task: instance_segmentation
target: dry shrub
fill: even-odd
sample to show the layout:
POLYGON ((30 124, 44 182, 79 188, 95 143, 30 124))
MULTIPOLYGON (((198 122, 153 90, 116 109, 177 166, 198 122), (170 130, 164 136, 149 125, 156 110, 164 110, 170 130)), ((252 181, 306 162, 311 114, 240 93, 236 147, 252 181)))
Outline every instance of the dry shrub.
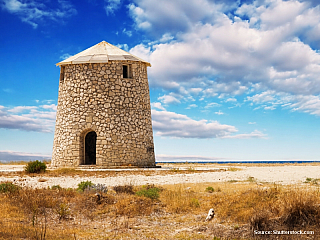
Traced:
POLYGON ((320 202, 319 193, 311 190, 308 191, 296 189, 290 189, 288 190, 284 190, 279 193, 275 201, 272 201, 273 203, 271 207, 270 204, 264 203, 261 204, 259 210, 255 211, 249 223, 252 230, 267 230, 279 228, 291 230, 310 229, 317 229, 320 224, 320 202))
MULTIPOLYGON (((70 191, 64 190, 55 191, 47 189, 38 189, 24 188, 9 194, 0 194, 0 239, 70 239, 70 230, 65 230, 57 232, 51 227, 56 224, 52 224, 57 215, 55 208, 62 202, 72 201, 74 195, 70 191)), ((64 228, 68 229, 68 227, 64 228)))
POLYGON ((107 205, 111 205, 115 203, 116 203, 116 197, 110 194, 101 194, 97 195, 96 193, 95 197, 96 195, 96 203, 98 204, 107 205))
POLYGON ((260 209, 255 211, 250 220, 249 223, 251 230, 251 231, 258 230, 263 231, 267 231, 271 229, 273 224, 271 220, 270 221, 271 216, 270 212, 268 210, 264 209, 260 209))
MULTIPOLYGON (((27 188, 25 189, 21 189, 11 196, 9 200, 13 205, 18 206, 19 209, 23 209, 25 215, 28 216, 28 220, 32 225, 31 232, 33 232, 32 238, 37 239, 45 239, 47 234, 48 220, 51 210, 57 203, 57 199, 53 198, 51 194, 49 194, 50 190, 32 189, 27 188)), ((27 225, 23 228, 30 229, 30 225, 27 225)), ((28 232, 27 230, 24 231, 28 232)))
POLYGON ((150 215, 153 211, 153 203, 151 199, 144 197, 137 196, 133 195, 120 194, 117 198, 117 202, 113 205, 113 207, 117 216, 126 216, 131 217, 143 215, 150 215))
POLYGON ((211 204, 216 211, 217 216, 223 220, 226 220, 234 222, 240 222, 245 223, 251 221, 252 216, 257 213, 255 209, 259 209, 263 208, 265 211, 272 209, 275 202, 279 196, 281 190, 277 186, 267 189, 246 189, 228 193, 224 192, 217 193, 212 196, 211 200, 211 204))
POLYGON ((113 189, 115 192, 119 194, 119 193, 134 194, 133 187, 133 185, 116 185, 118 186, 114 186, 113 189))
POLYGON ((57 199, 53 196, 56 194, 52 194, 50 190, 36 189, 23 189, 18 192, 20 193, 16 195, 16 199, 15 200, 20 204, 21 204, 26 211, 33 212, 40 208, 53 208, 57 203, 57 199))
POLYGON ((320 204, 319 194, 313 192, 297 191, 290 191, 285 193, 281 200, 282 200, 281 205, 281 218, 280 220, 282 224, 286 226, 290 229, 295 229, 293 228, 297 227, 320 226, 320 209, 319 202, 320 204))
POLYGON ((92 220, 96 217, 97 213, 96 214, 97 206, 97 199, 96 195, 93 194, 88 192, 83 192, 85 193, 77 193, 77 195, 73 202, 73 210, 79 214, 83 215, 89 219, 92 220))
POLYGON ((181 185, 176 185, 174 189, 172 190, 167 189, 163 190, 163 192, 160 197, 160 201, 166 206, 167 211, 174 213, 179 213, 190 212, 194 211, 199 208, 201 204, 200 203, 198 199, 200 195, 194 192, 185 190, 185 188, 181 185))

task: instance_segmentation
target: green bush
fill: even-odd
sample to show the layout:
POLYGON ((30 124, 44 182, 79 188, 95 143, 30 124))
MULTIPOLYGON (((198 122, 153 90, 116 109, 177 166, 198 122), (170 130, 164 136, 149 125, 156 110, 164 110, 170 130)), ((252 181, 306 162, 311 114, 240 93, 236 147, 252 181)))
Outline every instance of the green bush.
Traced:
POLYGON ((144 188, 139 191, 136 192, 136 195, 141 196, 142 196, 152 199, 152 200, 157 199, 158 199, 160 195, 159 196, 160 189, 156 187, 151 187, 153 188, 144 188))
POLYGON ((318 182, 320 179, 308 178, 307 177, 305 183, 310 183, 316 185, 318 184, 318 182))
POLYGON ((63 203, 62 203, 58 205, 56 209, 56 213, 58 214, 59 218, 59 220, 66 219, 68 219, 68 217, 70 214, 70 209, 68 205, 69 204, 63 203))
POLYGON ((200 207, 200 203, 199 203, 198 199, 194 198, 191 198, 189 205, 190 203, 190 207, 195 207, 196 208, 200 207))
POLYGON ((11 193, 16 191, 20 188, 16 185, 11 183, 12 182, 7 182, 5 183, 1 183, 0 186, 0 192, 3 193, 11 193))
POLYGON ((60 190, 63 188, 59 185, 53 185, 51 188, 51 190, 60 190))
POLYGON ((80 182, 78 185, 77 191, 78 189, 78 191, 82 191, 82 192, 87 188, 94 185, 91 181, 82 181, 84 182, 80 182))
POLYGON ((47 167, 46 164, 40 161, 36 160, 36 161, 29 162, 26 166, 25 168, 25 172, 30 173, 38 173, 45 172, 47 167))
POLYGON ((210 187, 207 187, 205 191, 211 193, 215 191, 213 187, 209 186, 210 187))

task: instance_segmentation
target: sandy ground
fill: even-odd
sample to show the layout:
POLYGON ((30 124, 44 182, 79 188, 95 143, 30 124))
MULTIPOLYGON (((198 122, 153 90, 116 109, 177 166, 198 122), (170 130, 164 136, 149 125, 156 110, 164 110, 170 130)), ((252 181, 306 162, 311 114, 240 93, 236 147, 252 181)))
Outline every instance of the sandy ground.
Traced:
MULTIPOLYGON (((100 177, 98 172, 97 177, 93 176, 89 177, 71 176, 56 177, 36 176, 16 176, 13 174, 6 176, 5 172, 14 172, 23 170, 24 165, 0 165, 0 170, 3 174, 0 177, 0 182, 10 181, 16 183, 17 185, 38 188, 47 188, 48 186, 59 185, 64 188, 76 188, 81 181, 90 181, 97 184, 98 183, 110 186, 129 184, 138 185, 152 184, 161 185, 171 184, 192 183, 219 182, 224 182, 232 180, 243 181, 248 180, 249 177, 253 177, 259 184, 264 182, 281 184, 302 184, 308 178, 320 178, 320 166, 302 165, 265 166, 237 166, 238 171, 229 171, 230 166, 218 165, 220 166, 203 166, 192 168, 195 170, 202 170, 202 172, 192 171, 183 174, 178 171, 173 172, 166 175, 161 174, 161 171, 173 169, 173 167, 167 166, 160 169, 153 169, 151 174, 144 175, 144 169, 126 170, 121 171, 129 171, 123 176, 105 177, 100 177), (225 169, 228 171, 218 171, 214 172, 211 170, 218 170, 225 169)), ((107 169, 106 171, 120 171, 107 169)), ((180 166, 179 169, 187 169, 180 166)), ((174 169, 177 170, 176 166, 174 169)))

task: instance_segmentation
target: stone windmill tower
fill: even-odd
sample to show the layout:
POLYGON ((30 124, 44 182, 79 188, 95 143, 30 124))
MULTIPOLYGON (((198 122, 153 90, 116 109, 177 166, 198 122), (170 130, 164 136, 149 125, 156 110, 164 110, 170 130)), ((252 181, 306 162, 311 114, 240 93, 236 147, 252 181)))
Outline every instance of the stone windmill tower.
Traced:
POLYGON ((147 62, 120 49, 104 41, 56 64, 61 67, 60 73, 59 92, 52 160, 52 166, 58 167, 65 166, 93 165, 107 167, 133 166, 146 167, 155 167, 155 161, 148 80, 147 75, 147 67, 152 65, 147 62))

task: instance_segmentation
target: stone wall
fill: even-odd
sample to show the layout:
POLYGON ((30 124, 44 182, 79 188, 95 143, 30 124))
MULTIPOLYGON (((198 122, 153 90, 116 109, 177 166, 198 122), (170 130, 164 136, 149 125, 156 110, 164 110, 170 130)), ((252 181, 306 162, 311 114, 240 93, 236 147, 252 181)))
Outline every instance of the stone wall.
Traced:
POLYGON ((76 166, 84 164, 84 139, 87 133, 91 131, 95 131, 97 135, 96 148, 96 166, 103 166, 111 167, 122 166, 155 166, 155 162, 149 91, 147 73, 147 67, 145 63, 130 61, 110 61, 107 63, 62 65, 61 70, 59 88, 59 93, 57 113, 52 160, 52 166, 76 166), (123 78, 122 73, 122 66, 130 64, 131 74, 130 78, 123 78))

